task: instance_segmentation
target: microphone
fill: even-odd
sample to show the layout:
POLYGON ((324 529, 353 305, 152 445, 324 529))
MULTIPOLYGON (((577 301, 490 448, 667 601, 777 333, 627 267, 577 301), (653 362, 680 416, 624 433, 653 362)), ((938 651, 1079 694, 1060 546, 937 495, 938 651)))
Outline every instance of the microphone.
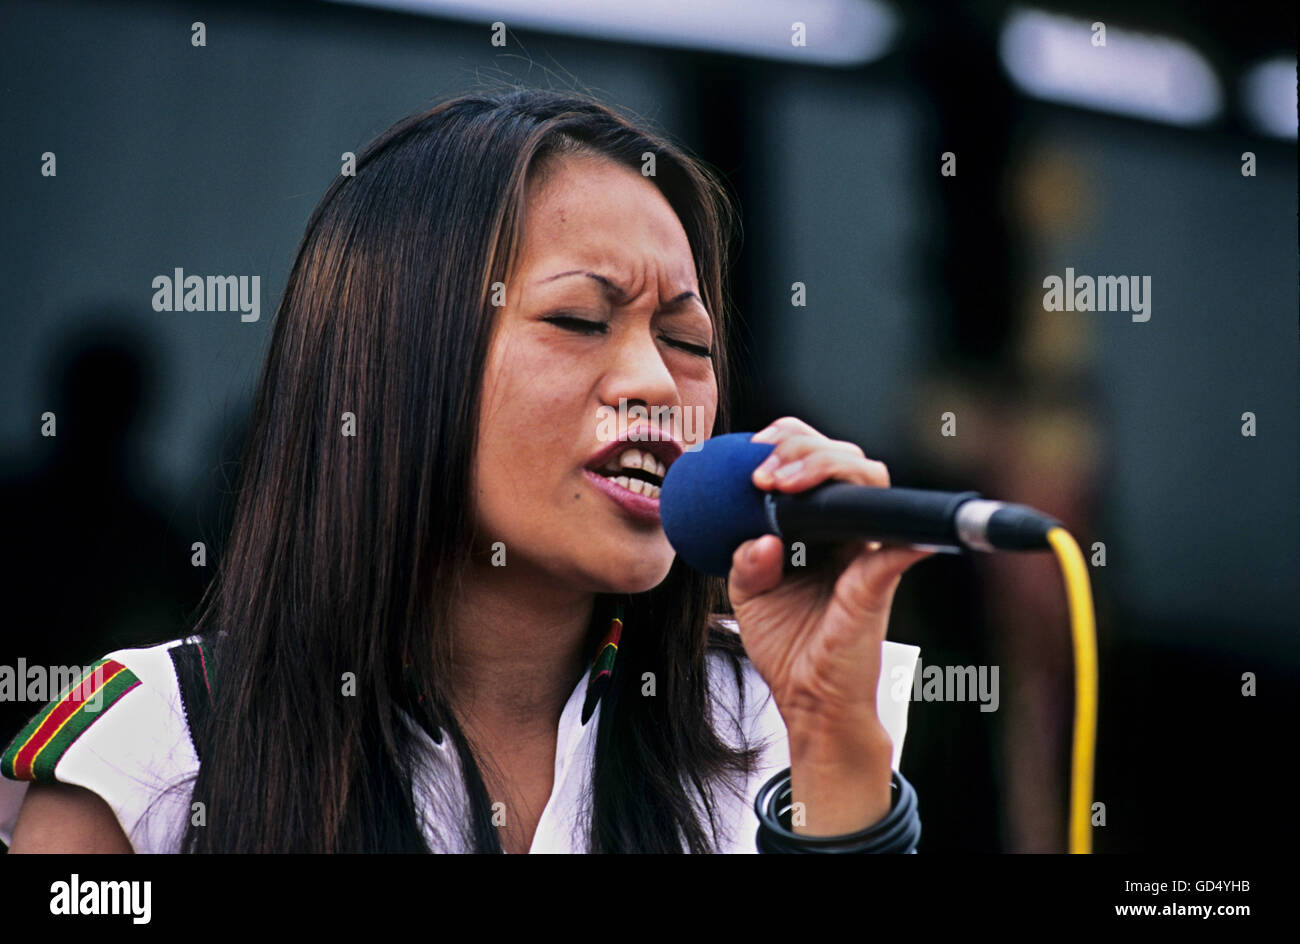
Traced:
POLYGON ((975 491, 955 493, 914 489, 869 487, 831 480, 799 494, 762 491, 752 484, 752 473, 774 448, 774 444, 750 442, 751 433, 734 433, 713 437, 694 450, 686 452, 671 464, 661 487, 659 516, 667 538, 685 562, 696 569, 717 576, 728 576, 733 553, 740 544, 766 534, 777 534, 787 545, 799 541, 809 544, 870 540, 945 552, 1050 549, 1046 533, 1060 522, 1027 506, 987 500, 975 491))

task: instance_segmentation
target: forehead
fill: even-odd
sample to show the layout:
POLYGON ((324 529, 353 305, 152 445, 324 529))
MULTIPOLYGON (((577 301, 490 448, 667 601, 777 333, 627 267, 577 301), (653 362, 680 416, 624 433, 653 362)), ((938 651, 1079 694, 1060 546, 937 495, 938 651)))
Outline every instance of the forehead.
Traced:
POLYGON ((587 266, 607 271, 611 276, 635 282, 650 275, 687 289, 696 287, 695 267, 687 235, 669 202, 651 181, 633 169, 602 158, 581 155, 562 158, 544 175, 531 182, 524 211, 520 266, 523 273, 537 275, 536 269, 558 266, 587 266))

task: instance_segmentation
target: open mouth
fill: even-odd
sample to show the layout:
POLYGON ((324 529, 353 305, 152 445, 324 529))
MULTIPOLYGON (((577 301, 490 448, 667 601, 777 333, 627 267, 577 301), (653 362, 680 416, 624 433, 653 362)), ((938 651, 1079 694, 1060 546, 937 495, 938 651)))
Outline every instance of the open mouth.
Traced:
POLYGON ((611 455, 602 466, 591 471, 636 494, 653 499, 658 499, 667 466, 652 453, 636 446, 630 446, 611 455))

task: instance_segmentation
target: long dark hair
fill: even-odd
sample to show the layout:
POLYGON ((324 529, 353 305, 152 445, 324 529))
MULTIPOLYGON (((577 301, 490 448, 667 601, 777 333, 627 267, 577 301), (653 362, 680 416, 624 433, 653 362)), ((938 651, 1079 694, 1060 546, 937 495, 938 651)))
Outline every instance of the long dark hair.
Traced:
MULTIPOLYGON (((202 761, 192 792, 206 816, 192 819, 182 840, 187 851, 502 851, 479 767, 452 710, 448 656, 450 604, 473 535, 471 479, 482 377, 492 322, 491 285, 507 281, 521 241, 523 198, 530 176, 566 153, 590 152, 640 170, 648 152, 656 157, 654 181, 679 216, 694 254, 700 291, 715 323, 719 410, 715 432, 727 430, 726 267, 737 216, 716 175, 669 141, 584 95, 524 89, 463 95, 400 121, 356 155, 355 175, 337 177, 307 223, 278 312, 251 419, 230 537, 193 629, 213 646, 214 700, 209 722, 198 731, 202 761), (419 810, 421 736, 405 719, 451 736, 469 803, 461 834, 428 841, 419 810), (355 436, 341 435, 346 413, 355 417, 355 436)), ((589 804, 591 852, 710 851, 720 842, 715 791, 737 786, 755 752, 720 736, 711 709, 707 653, 718 648, 729 654, 731 684, 739 685, 744 651, 713 615, 726 608, 725 586, 677 563, 654 590, 624 599, 627 625, 610 687, 603 696, 589 804), (657 679, 657 697, 638 697, 646 671, 657 679)), ((600 595, 587 634, 594 648, 614 598, 600 595)), ((451 784, 434 784, 435 793, 451 803, 451 784)))

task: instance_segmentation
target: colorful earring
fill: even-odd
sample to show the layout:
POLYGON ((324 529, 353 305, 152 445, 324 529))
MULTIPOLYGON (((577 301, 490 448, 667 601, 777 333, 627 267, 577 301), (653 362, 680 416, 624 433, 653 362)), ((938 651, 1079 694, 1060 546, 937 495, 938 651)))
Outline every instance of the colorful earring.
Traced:
POLYGON ((580 722, 585 725, 594 711, 595 707, 604 691, 608 688, 616 659, 623 626, 623 602, 615 602, 615 612, 605 637, 598 649, 590 671, 584 705, 580 722))

